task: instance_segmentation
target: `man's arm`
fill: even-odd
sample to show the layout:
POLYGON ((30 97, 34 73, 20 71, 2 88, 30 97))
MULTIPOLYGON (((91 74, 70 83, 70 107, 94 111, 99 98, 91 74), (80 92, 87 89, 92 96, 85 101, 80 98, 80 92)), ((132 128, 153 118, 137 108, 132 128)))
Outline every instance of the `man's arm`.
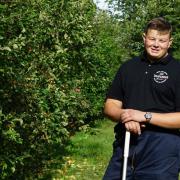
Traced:
MULTIPOLYGON (((180 112, 175 112, 171 113, 150 113, 152 114, 152 118, 149 123, 153 125, 154 125, 165 128, 174 129, 179 129, 180 127, 180 112)), ((121 115, 121 117, 122 123, 126 123, 133 120, 134 121, 138 122, 143 123, 147 121, 144 116, 145 112, 140 111, 132 109, 126 109, 121 115)))
MULTIPOLYGON (((122 107, 123 105, 121 101, 113 99, 107 99, 104 106, 104 114, 108 117, 113 121, 117 122, 121 122, 122 121, 121 118, 121 113, 122 115, 125 110, 122 107)), ((123 124, 125 124, 125 128, 131 132, 137 134, 141 134, 141 130, 140 123, 135 121, 129 121, 125 123, 123 124)))
POLYGON ((120 122, 122 110, 122 102, 118 100, 112 99, 107 99, 104 106, 104 114, 112 120, 116 122, 120 122))

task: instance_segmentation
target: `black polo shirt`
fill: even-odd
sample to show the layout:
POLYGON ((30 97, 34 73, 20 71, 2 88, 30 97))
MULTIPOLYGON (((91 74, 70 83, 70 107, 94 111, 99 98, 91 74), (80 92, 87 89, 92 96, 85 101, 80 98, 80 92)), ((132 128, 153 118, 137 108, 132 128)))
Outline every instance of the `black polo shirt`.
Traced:
POLYGON ((119 69, 108 92, 107 97, 108 98, 116 99, 122 101, 123 105, 123 108, 130 108, 139 110, 147 112, 147 111, 164 113, 171 112, 175 112, 180 111, 180 63, 174 59, 171 55, 169 55, 157 62, 151 63, 148 61, 145 55, 136 57, 124 63, 119 69))

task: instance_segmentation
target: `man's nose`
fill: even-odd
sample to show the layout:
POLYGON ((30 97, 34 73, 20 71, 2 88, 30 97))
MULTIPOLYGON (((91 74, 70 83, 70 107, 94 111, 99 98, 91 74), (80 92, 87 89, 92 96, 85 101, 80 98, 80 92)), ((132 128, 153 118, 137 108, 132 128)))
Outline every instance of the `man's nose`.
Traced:
POLYGON ((159 44, 158 40, 154 40, 153 45, 153 46, 158 47, 159 45, 159 44))

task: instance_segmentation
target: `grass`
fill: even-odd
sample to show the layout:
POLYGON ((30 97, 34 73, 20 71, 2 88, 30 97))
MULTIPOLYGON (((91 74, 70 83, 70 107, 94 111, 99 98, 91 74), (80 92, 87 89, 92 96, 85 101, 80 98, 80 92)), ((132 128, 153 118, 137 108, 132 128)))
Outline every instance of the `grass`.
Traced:
POLYGON ((46 180, 44 179, 55 180, 90 180, 94 179, 97 180, 101 180, 102 178, 109 160, 112 154, 112 143, 114 138, 113 129, 114 123, 113 124, 110 120, 98 122, 97 128, 89 129, 84 130, 86 131, 79 132, 71 138, 71 142, 69 146, 68 146, 66 150, 68 153, 63 159, 63 164, 61 159, 57 159, 52 161, 48 169, 44 173, 43 177, 38 179, 46 180))
MULTIPOLYGON (((57 149, 57 153, 54 160, 50 162, 50 166, 47 168, 42 177, 37 179, 46 180, 101 180, 108 164, 110 158, 112 154, 112 143, 114 139, 113 128, 115 123, 108 121, 103 121, 99 122, 97 127, 92 129, 85 128, 85 131, 79 132, 71 138, 71 142, 65 151, 66 155, 65 154, 62 161, 62 151, 57 149)), ((179 179, 180 180, 180 176, 179 179)))
POLYGON ((68 179, 68 180, 72 179, 85 180, 93 180, 91 179, 101 180, 107 165, 110 157, 112 154, 112 144, 114 136, 113 135, 113 123, 109 121, 99 124, 99 128, 93 130, 86 133, 81 132, 72 138, 72 146, 68 147, 70 148, 70 152, 72 152, 72 157, 71 155, 70 159, 72 163, 68 169, 67 173, 64 177, 64 179, 68 179))

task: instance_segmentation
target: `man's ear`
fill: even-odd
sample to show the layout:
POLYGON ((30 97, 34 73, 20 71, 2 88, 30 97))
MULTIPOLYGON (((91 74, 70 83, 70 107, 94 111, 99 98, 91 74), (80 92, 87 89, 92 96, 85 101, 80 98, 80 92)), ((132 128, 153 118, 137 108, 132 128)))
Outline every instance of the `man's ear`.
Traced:
POLYGON ((145 32, 144 34, 143 32, 142 37, 144 42, 145 42, 146 36, 145 32))
POLYGON ((173 38, 170 38, 169 44, 169 48, 171 46, 173 42, 173 38))

